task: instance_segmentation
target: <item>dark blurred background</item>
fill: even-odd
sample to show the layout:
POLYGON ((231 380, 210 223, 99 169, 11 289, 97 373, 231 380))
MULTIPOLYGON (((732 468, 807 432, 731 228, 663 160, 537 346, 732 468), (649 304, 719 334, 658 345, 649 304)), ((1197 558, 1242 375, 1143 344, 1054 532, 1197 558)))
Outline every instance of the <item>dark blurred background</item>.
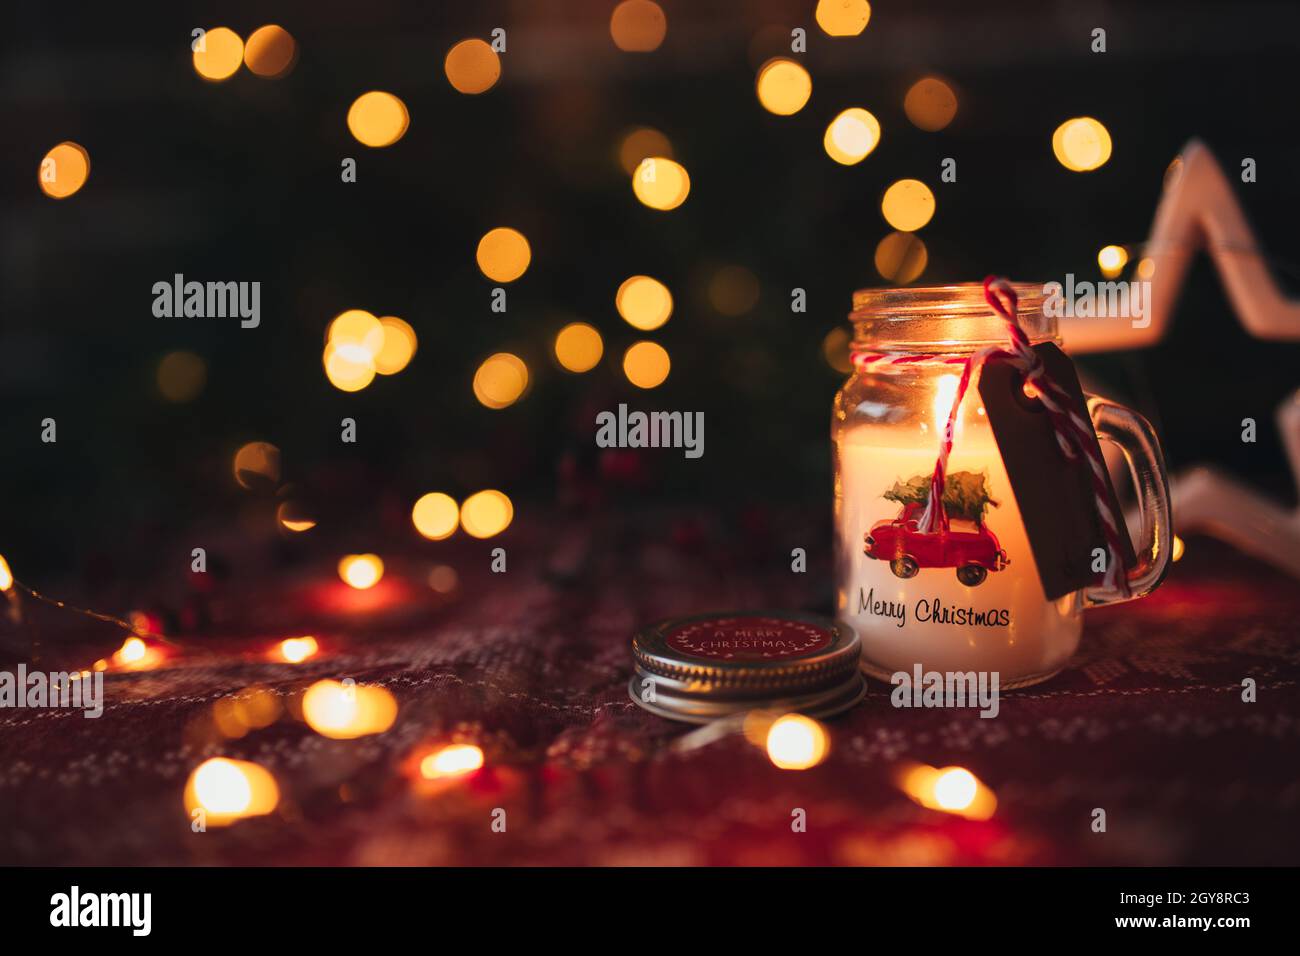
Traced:
MULTIPOLYGON (((5 116, 0 283, 0 550, 29 579, 107 574, 134 580, 189 554, 188 528, 241 526, 251 505, 231 473, 232 455, 246 441, 271 441, 283 451, 283 476, 317 507, 324 531, 360 550, 417 540, 408 509, 423 491, 505 490, 520 516, 550 508, 576 473, 604 481, 594 443, 594 413, 626 401, 639 408, 705 412, 705 456, 692 462, 674 450, 648 453, 614 496, 620 508, 684 501, 729 514, 752 506, 830 506, 830 401, 843 376, 828 364, 823 342, 847 313, 853 289, 884 284, 872 257, 886 233, 879 196, 898 177, 920 178, 934 189, 938 212, 921 233, 930 261, 918 284, 976 280, 993 271, 1019 279, 1098 278, 1097 250, 1145 239, 1167 165, 1191 136, 1203 138, 1222 162, 1282 285, 1299 294, 1294 213, 1300 198, 1295 76, 1300 11, 1294 3, 877 2, 862 36, 832 40, 813 21, 814 2, 661 2, 669 29, 654 53, 622 53, 610 40, 611 2, 364 3, 171 3, 161 6, 11 4, 0 80, 5 116), (351 395, 333 388, 321 370, 321 346, 329 319, 349 307, 405 318, 419 335, 411 367, 351 395), (225 83, 205 83, 191 67, 190 30, 226 25, 245 37, 266 22, 283 25, 299 43, 296 69, 274 82, 241 71, 225 83), (638 204, 617 158, 620 139, 637 125, 661 130, 692 177, 689 200, 668 214, 638 204), (241 330, 237 319, 155 319, 152 286, 179 272, 188 279, 262 282, 261 327, 241 330), (791 118, 768 114, 754 96, 755 71, 799 26, 807 29, 812 100, 791 118), (498 315, 473 253, 481 235, 497 224, 518 227, 532 243, 533 262, 498 315), (457 94, 442 72, 449 46, 506 28, 501 82, 479 97, 457 94), (372 88, 397 94, 410 109, 410 131, 392 148, 368 149, 350 136, 345 119, 351 101, 372 88), (1112 160, 1091 174, 1070 173, 1052 157, 1051 131, 1078 114, 1100 118, 1115 140, 1112 160), (671 322, 651 334, 631 329, 613 309, 618 284, 637 272, 663 279, 677 300, 671 322), (883 125, 882 144, 859 166, 837 166, 821 148, 827 122, 849 105, 869 108, 883 125), (528 394, 503 411, 482 407, 470 386, 480 361, 503 348, 521 356, 532 374, 528 394), (959 97, 955 122, 938 133, 916 129, 901 108, 908 86, 927 73, 945 77, 959 97), (77 196, 55 202, 37 188, 41 156, 65 139, 89 150, 91 177, 77 196), (561 372, 550 354, 555 331, 576 318, 595 324, 606 340, 602 365, 583 376, 561 372), (192 402, 164 402, 156 382, 160 358, 182 348, 204 358, 207 384, 192 402), (619 367, 624 349, 642 337, 663 343, 674 362, 667 382, 649 393, 630 386, 619 367), (756 277, 757 298, 737 316, 719 308, 717 274, 756 277), (1235 174, 1244 156, 1258 160, 1258 182, 1243 186, 1235 174), (358 443, 340 443, 341 417, 357 419, 358 443), (958 160, 958 182, 939 182, 941 158, 958 160), (340 182, 342 158, 358 160, 357 183, 340 182), (1107 53, 1089 51, 1094 26, 1107 29, 1107 53), (58 443, 40 442, 44 417, 57 419, 58 443), (793 287, 807 290, 807 313, 789 311, 793 287)), ((1083 367, 1158 423, 1172 467, 1211 460, 1290 500, 1294 490, 1273 425, 1273 409, 1299 382, 1300 346, 1252 341, 1234 320, 1211 264, 1198 258, 1168 338, 1152 350, 1084 357, 1083 367), (1258 445, 1240 442, 1241 418, 1260 421, 1258 445)))

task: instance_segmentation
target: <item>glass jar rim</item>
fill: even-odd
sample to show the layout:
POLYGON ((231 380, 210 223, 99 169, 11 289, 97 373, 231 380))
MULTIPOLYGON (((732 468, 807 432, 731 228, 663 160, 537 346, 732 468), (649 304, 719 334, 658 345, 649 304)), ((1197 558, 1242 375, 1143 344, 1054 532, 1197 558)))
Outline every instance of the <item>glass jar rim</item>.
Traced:
MULTIPOLYGON (((984 297, 983 284, 974 282, 932 286, 862 289, 853 293, 853 310, 848 317, 855 327, 854 348, 881 351, 960 351, 1007 344, 1008 339, 1005 320, 991 309, 984 297)), ((1022 330, 1035 342, 1058 340, 1056 316, 1044 313, 1043 305, 1046 297, 1043 283, 1010 282, 1017 296, 1017 317, 1022 330)))

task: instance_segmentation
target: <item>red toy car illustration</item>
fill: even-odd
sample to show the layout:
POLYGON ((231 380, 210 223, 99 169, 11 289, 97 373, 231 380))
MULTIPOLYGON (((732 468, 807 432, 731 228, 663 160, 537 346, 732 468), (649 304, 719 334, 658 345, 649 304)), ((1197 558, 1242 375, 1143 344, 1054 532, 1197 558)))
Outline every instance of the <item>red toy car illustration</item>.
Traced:
POLYGON ((865 554, 873 558, 888 561, 892 572, 900 578, 912 578, 924 567, 951 567, 956 569, 956 576, 963 585, 974 587, 985 581, 988 571, 1000 571, 1010 563, 994 534, 981 523, 958 517, 950 518, 948 530, 925 533, 918 531, 918 520, 924 508, 919 504, 907 503, 897 518, 878 521, 865 536, 865 554))

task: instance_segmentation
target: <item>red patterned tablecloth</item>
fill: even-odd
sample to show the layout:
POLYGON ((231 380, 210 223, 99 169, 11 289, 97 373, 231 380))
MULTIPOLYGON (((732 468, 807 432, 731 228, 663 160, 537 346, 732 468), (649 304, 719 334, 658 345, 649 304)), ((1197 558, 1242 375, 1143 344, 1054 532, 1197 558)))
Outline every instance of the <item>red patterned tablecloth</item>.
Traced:
MULTIPOLYGON (((163 670, 108 675, 106 712, 92 721, 73 711, 0 710, 0 862, 30 864, 1294 864, 1300 861, 1300 696, 1300 584, 1210 542, 1194 541, 1162 590, 1146 601, 1090 612, 1079 657, 1049 684, 1004 694, 998 719, 982 720, 972 711, 894 710, 886 686, 873 683, 863 704, 829 723, 834 748, 825 764, 805 772, 780 771, 740 735, 682 753, 671 745, 690 729, 646 714, 627 698, 628 639, 635 627, 661 617, 715 608, 828 608, 828 571, 816 560, 805 575, 791 573, 787 557, 802 533, 797 521, 763 530, 760 541, 707 520, 657 514, 594 527, 568 522, 517 523, 501 541, 448 543, 435 554, 389 556, 389 574, 373 592, 350 592, 321 561, 309 571, 276 569, 231 578, 213 598, 211 634, 187 640, 163 670), (275 814, 195 834, 181 800, 188 773, 214 754, 255 760, 276 775, 282 798, 275 814), (401 705, 391 731, 351 741, 325 739, 293 717, 294 701, 309 682, 326 676, 383 684, 401 705), (889 771, 902 760, 968 767, 997 792, 999 812, 987 822, 966 821, 918 808, 894 787, 889 771), (477 742, 488 756, 485 769, 432 793, 411 779, 411 755, 452 739, 477 742), (213 704, 254 687, 270 689, 286 706, 274 724, 228 740, 213 725, 213 704), (324 653, 298 666, 269 662, 264 652, 280 638, 307 631, 318 635, 324 653), (423 578, 434 559, 457 567, 460 586, 446 598, 427 589, 423 578), (488 552, 499 543, 508 548, 508 572, 491 573, 488 552), (1258 702, 1242 702, 1242 679, 1258 684, 1258 702), (807 832, 791 832, 793 809, 806 810, 807 832), (1108 812, 1105 834, 1090 827, 1097 806, 1108 812), (497 808, 507 811, 504 834, 490 826, 497 808)), ((75 653, 48 629, 61 620, 97 657, 122 639, 102 627, 44 612, 46 661, 75 653)))

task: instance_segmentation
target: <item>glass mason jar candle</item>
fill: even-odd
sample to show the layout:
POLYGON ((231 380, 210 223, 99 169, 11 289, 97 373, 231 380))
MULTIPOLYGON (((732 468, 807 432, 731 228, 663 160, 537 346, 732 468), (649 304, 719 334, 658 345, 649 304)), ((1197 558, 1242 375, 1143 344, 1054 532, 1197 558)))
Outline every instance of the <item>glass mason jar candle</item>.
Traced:
MULTIPOLYGON (((1091 396, 1088 409, 1100 439, 1116 443, 1125 455, 1138 493, 1143 532, 1136 565, 1128 570, 1129 593, 1095 586, 1051 600, 1046 597, 1005 467, 974 380, 958 411, 946 476, 958 493, 944 496, 949 528, 924 534, 918 528, 940 444, 957 391, 962 364, 916 363, 859 363, 834 399, 832 424, 838 616, 856 629, 863 645, 862 670, 886 682, 897 672, 997 672, 1001 688, 1029 685, 1050 677, 1063 667, 1079 645, 1083 608, 1147 594, 1163 579, 1171 549, 1167 480, 1158 443, 1150 426, 1137 412, 1091 396)), ((1006 322, 989 308, 979 283, 938 287, 866 290, 854 294, 854 352, 914 358, 968 356, 983 348, 1007 346, 1006 322)), ((1059 342, 1055 317, 1044 314, 1042 285, 1017 284, 1020 325, 1033 343, 1059 342)))

